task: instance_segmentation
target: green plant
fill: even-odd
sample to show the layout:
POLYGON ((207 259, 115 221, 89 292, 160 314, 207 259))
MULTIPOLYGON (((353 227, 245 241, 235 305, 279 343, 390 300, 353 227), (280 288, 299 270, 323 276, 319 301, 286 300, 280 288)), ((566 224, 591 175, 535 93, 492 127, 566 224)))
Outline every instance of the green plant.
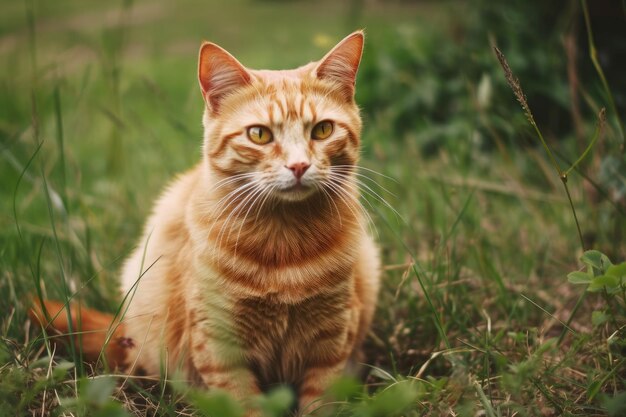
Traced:
POLYGON ((587 285, 587 291, 592 292, 599 292, 604 291, 610 295, 621 295, 622 301, 626 303, 626 262, 615 264, 604 254, 596 250, 591 250, 585 252, 580 259, 586 266, 586 271, 576 271, 568 274, 568 280, 570 283, 587 285))
POLYGON ((81 416, 108 417, 129 417, 130 415, 122 406, 119 402, 114 399, 112 395, 116 387, 116 381, 112 376, 102 375, 104 376, 93 378, 83 378, 78 381, 78 394, 74 397, 62 398, 59 402, 64 411, 71 412, 81 416))
MULTIPOLYGON (((626 262, 622 262, 618 264, 613 264, 609 258, 604 254, 596 250, 591 250, 585 252, 580 259, 585 266, 586 271, 575 271, 568 274, 568 281, 573 284, 582 285, 586 285, 586 291, 593 293, 601 293, 605 298, 606 304, 604 309, 593 311, 592 316, 592 323, 596 328, 608 322, 613 323, 615 329, 618 333, 621 329, 619 323, 624 321, 626 317, 626 262)), ((619 333, 615 336, 619 337, 619 333)))

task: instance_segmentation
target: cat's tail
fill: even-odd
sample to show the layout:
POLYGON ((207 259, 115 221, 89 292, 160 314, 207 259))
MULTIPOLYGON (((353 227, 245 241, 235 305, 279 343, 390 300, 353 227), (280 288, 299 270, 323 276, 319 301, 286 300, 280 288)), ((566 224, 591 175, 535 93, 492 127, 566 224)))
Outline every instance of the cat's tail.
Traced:
POLYGON ((110 369, 120 368, 124 369, 127 364, 128 350, 134 347, 133 340, 124 336, 125 327, 123 323, 115 322, 115 316, 72 304, 70 313, 68 317, 67 305, 57 301, 35 299, 32 307, 29 311, 29 316, 33 322, 38 322, 50 336, 51 341, 62 340, 69 343, 69 338, 73 337, 74 346, 81 351, 84 361, 93 364, 105 360, 110 369))

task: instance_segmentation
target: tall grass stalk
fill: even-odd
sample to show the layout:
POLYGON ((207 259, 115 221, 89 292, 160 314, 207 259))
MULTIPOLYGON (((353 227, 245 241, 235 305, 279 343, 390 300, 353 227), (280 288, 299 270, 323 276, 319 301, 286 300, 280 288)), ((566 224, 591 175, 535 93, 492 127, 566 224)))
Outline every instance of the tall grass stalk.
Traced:
MULTIPOLYGON (((523 110, 529 122, 534 129, 551 162, 559 177, 564 187, 572 212, 575 222, 582 250, 585 251, 585 245, 579 221, 571 196, 569 188, 567 184, 568 178, 568 174, 574 166, 570 167, 565 171, 562 170, 559 164, 556 160, 550 147, 545 140, 539 128, 536 123, 533 115, 529 107, 519 81, 514 75, 502 52, 498 48, 494 46, 494 50, 499 61, 504 71, 507 82, 513 91, 523 110)), ((580 158, 575 162, 576 166, 590 150, 590 146, 597 140, 597 134, 580 158)), ((603 119, 601 117, 605 109, 601 109, 599 117, 599 123, 601 126, 603 119)), ((597 131, 601 131, 600 127, 597 131)))
POLYGON ((107 159, 108 159, 107 165, 111 173, 116 173, 124 169, 125 163, 122 138, 123 128, 125 124, 123 120, 122 91, 121 83, 122 73, 122 60, 124 48, 127 41, 127 37, 130 25, 129 20, 130 13, 132 9, 133 0, 124 0, 122 3, 117 24, 113 32, 103 32, 103 66, 107 71, 108 80, 110 84, 111 98, 111 107, 109 110, 105 109, 105 113, 109 116, 112 122, 112 129, 110 135, 110 139, 107 159))
MULTIPOLYGON (((29 50, 31 70, 31 122, 35 144, 37 148, 20 178, 25 174, 32 161, 38 160, 41 179, 52 233, 55 252, 61 278, 61 288, 65 302, 68 322, 68 334, 73 335, 71 307, 69 302, 73 296, 68 280, 64 257, 56 227, 55 208, 63 212, 65 220, 69 222, 67 215, 68 204, 65 165, 64 137, 60 93, 58 85, 53 90, 53 103, 56 126, 56 136, 60 153, 62 179, 62 198, 55 192, 49 183, 39 151, 44 144, 44 140, 41 136, 40 127, 41 123, 37 95, 39 90, 38 79, 39 70, 37 63, 37 30, 35 4, 34 0, 25 0, 26 17, 29 39, 29 50)), ((74 342, 74 337, 69 337, 69 345, 72 358, 78 361, 78 365, 81 375, 85 374, 82 358, 82 352, 74 342)), ((43 300, 43 293, 40 288, 39 273, 38 267, 36 274, 31 265, 38 299, 43 300)), ((20 181, 19 180, 14 193, 14 215, 19 234, 21 235, 15 202, 20 181)), ((50 354, 47 335, 44 335, 48 352, 50 354)), ((39 259, 41 255, 41 250, 45 243, 45 239, 40 246, 39 259)), ((80 309, 78 309, 78 324, 80 327, 80 309)), ((79 334, 79 339, 79 345, 81 339, 79 334)))
POLYGON ((607 80, 597 58, 597 51, 595 44, 586 0, 581 0, 582 8, 587 32, 587 36, 590 58, 602 83, 609 105, 610 109, 616 118, 622 139, 621 149, 622 153, 626 153, 626 131, 624 130, 624 126, 617 110, 613 96, 607 80))
MULTIPOLYGON (((494 46, 494 50, 499 61, 504 71, 507 82, 513 91, 523 110, 528 120, 533 127, 537 135, 560 179, 563 185, 575 222, 582 250, 585 251, 585 244, 577 214, 571 196, 567 182, 569 172, 579 164, 589 152, 597 140, 604 130, 605 108, 601 109, 598 115, 598 121, 595 133, 590 143, 580 157, 567 170, 563 171, 555 158, 551 149, 545 140, 541 132, 536 123, 518 79, 514 75, 504 55, 498 48, 494 46)), ((575 315, 586 295, 587 291, 584 291, 578 299, 559 337, 558 342, 560 344, 564 338, 575 315)))

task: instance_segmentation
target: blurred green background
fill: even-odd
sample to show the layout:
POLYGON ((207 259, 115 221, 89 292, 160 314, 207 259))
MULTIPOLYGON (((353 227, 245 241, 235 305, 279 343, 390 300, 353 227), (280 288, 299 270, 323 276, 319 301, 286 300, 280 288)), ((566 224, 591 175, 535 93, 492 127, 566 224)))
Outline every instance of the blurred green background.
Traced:
MULTIPOLYGON (((595 395, 577 396, 599 377, 599 391, 616 394, 623 388, 623 366, 595 351, 612 332, 591 322, 591 312, 610 308, 591 296, 574 309, 582 289, 567 284, 566 273, 575 269, 583 247, 599 249, 618 262, 626 257, 626 164, 623 122, 626 103, 626 15, 623 1, 601 0, 589 2, 588 9, 596 53, 606 86, 590 58, 589 33, 580 1, 400 1, 364 0, 336 1, 243 0, 221 1, 1 1, 0 6, 0 275, 0 311, 8 312, 2 323, 4 350, 0 350, 2 364, 39 356, 41 343, 25 343, 26 297, 39 287, 52 298, 75 293, 89 305, 112 312, 119 302, 116 273, 132 248, 155 198, 166 183, 200 159, 202 101, 196 78, 197 52, 203 39, 219 43, 249 68, 290 69, 321 58, 334 44, 355 29, 366 29, 366 45, 357 83, 357 97, 364 121, 362 164, 395 180, 369 173, 363 203, 373 217, 372 229, 381 245, 386 273, 374 330, 366 345, 367 362, 396 375, 414 375, 435 350, 463 347, 466 353, 451 361, 442 355, 427 363, 430 385, 422 386, 420 412, 437 412, 439 399, 460 410, 481 408, 466 378, 478 377, 493 404, 507 397, 506 410, 568 410, 607 413, 610 408, 595 395), (491 47, 498 45, 523 88, 538 125, 564 171, 578 158, 592 139, 600 108, 606 107, 607 120, 600 138, 567 181, 581 226, 582 244, 562 185, 506 80, 491 47), (574 367, 581 374, 564 381, 539 366, 532 354, 571 317, 577 343, 590 338, 598 342, 582 352, 572 341, 556 350, 561 368, 574 367), (484 332, 487 317, 494 334, 487 344, 484 332), (499 358, 480 356, 495 347, 499 358), (384 198, 400 215, 395 214, 377 197, 384 198)), ((17 393, 27 386, 18 382, 3 387, 17 393)), ((611 329, 623 329, 618 313, 611 329)), ((46 405, 37 391, 29 399, 46 405)), ((26 367, 26 382, 38 372, 26 367)), ((373 390, 380 373, 367 379, 373 390)), ((22 368, 7 365, 1 373, 22 368)))

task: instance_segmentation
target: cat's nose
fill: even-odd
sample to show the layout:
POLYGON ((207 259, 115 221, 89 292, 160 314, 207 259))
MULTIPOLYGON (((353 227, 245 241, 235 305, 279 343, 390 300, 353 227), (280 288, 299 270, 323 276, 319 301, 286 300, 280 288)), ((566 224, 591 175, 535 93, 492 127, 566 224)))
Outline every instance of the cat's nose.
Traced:
POLYGON ((310 166, 310 164, 306 162, 299 162, 286 166, 286 167, 291 170, 294 176, 299 180, 304 174, 310 166))

